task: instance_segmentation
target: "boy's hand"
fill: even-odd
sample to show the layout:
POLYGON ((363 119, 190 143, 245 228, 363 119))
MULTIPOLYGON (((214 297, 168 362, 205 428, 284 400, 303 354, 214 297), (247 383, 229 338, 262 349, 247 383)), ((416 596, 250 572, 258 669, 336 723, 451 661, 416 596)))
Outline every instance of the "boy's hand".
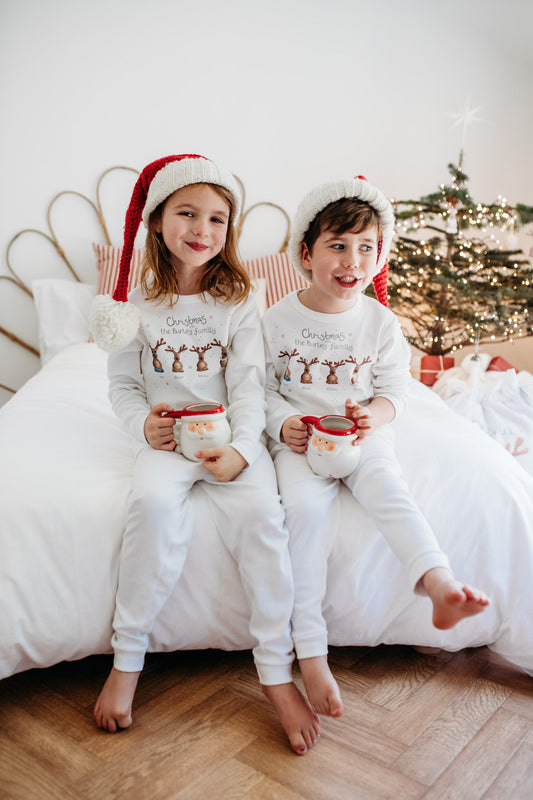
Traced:
POLYGON ((365 407, 358 405, 355 401, 348 399, 345 403, 345 416, 357 422, 357 439, 354 440, 353 444, 358 445, 378 427, 370 409, 370 405, 365 407))
POLYGON ((282 426, 281 433, 283 441, 295 452, 302 453, 307 450, 308 430, 307 424, 301 421, 301 416, 294 415, 286 419, 282 426))
POLYGON ((392 421, 395 415, 395 409, 393 405, 387 398, 381 397, 376 397, 366 406, 361 406, 351 399, 346 400, 345 405, 345 416, 356 421, 358 426, 357 433, 357 439, 353 441, 356 446, 382 425, 392 421))
POLYGON ((221 482, 229 482, 235 479, 248 464, 248 463, 240 453, 228 444, 224 446, 209 448, 195 452, 194 456, 202 460, 204 468, 208 471, 221 482))
POLYGON ((172 411, 172 407, 165 403, 161 403, 151 408, 144 424, 144 434, 147 441, 153 449, 162 450, 173 451, 176 446, 173 430, 176 420, 172 417, 165 418, 161 415, 165 412, 172 411))

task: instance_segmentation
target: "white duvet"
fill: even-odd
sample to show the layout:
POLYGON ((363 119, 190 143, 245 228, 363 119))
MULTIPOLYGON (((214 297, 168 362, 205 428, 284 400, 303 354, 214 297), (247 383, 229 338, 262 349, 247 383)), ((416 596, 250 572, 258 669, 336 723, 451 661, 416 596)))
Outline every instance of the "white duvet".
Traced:
MULTIPOLYGON (((107 401, 106 355, 93 344, 74 345, 60 352, 0 410, 0 677, 93 654, 110 652, 111 627, 120 547, 135 450, 107 401)), ((332 522, 338 529, 337 542, 329 563, 328 590, 324 609, 332 645, 370 645, 400 643, 456 650, 486 644, 533 675, 533 479, 509 452, 474 425, 449 409, 431 390, 412 380, 409 410, 395 423, 398 454, 413 492, 449 557, 457 576, 484 589, 491 597, 490 609, 448 631, 438 631, 431 625, 429 599, 412 594, 405 572, 364 512, 342 488, 332 522)), ((248 609, 235 564, 222 543, 197 492, 197 527, 183 575, 153 628, 150 651, 205 648, 248 649, 254 644, 248 632, 248 609)))

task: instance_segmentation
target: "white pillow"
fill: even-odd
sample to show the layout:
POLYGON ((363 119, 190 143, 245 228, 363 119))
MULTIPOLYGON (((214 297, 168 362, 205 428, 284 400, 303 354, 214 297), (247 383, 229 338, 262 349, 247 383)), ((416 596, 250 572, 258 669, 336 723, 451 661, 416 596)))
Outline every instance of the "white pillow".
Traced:
POLYGON ((38 317, 38 326, 39 346, 42 365, 68 345, 88 342, 90 335, 88 322, 90 306, 96 293, 96 285, 81 283, 74 280, 56 279, 39 279, 33 281, 31 285, 38 317))
MULTIPOLYGON (((34 297, 38 318, 39 349, 43 365, 68 345, 88 342, 90 338, 88 319, 92 301, 96 294, 96 285, 81 283, 74 280, 56 279, 40 279, 32 281, 31 287, 34 297)), ((262 278, 252 278, 253 288, 261 315, 266 311, 266 280, 262 278)))

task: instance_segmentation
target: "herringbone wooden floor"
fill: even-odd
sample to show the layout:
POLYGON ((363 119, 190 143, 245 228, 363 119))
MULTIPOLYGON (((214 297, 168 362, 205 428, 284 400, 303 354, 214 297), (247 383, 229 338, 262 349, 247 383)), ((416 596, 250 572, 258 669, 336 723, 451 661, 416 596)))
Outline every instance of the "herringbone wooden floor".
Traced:
POLYGON ((134 726, 114 736, 98 730, 92 721, 92 706, 111 663, 109 657, 98 657, 14 676, 0 683, 0 799, 5 800, 139 800, 178 799, 329 800, 388 798, 392 800, 441 799, 530 800, 533 796, 533 680, 482 648, 453 654, 421 655, 408 647, 333 648, 329 659, 344 695, 345 713, 340 720, 323 719, 320 743, 304 757, 294 755, 259 688, 250 654, 213 652, 150 655, 136 695, 134 726))

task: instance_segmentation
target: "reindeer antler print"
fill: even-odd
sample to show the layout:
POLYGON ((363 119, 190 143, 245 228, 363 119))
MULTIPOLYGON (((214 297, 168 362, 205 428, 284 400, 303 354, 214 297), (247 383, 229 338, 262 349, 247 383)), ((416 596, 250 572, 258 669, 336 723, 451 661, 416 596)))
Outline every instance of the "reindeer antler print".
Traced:
POLYGON ((346 359, 346 363, 354 364, 354 368, 352 372, 351 383, 356 384, 358 380, 358 374, 361 367, 366 364, 371 362, 370 356, 366 356, 359 364, 357 361, 352 355, 346 359))
POLYGON ((505 448, 514 457, 527 454, 529 451, 529 447, 522 447, 525 443, 523 437, 518 437, 515 442, 512 448, 510 443, 505 444, 505 448))
POLYGON ((295 356, 299 355, 299 353, 295 347, 290 354, 288 351, 280 351, 278 357, 280 358, 287 357, 288 359, 287 366, 284 375, 284 380, 289 381, 291 380, 290 361, 295 356))
POLYGON ((164 372, 162 364, 157 355, 157 351, 161 346, 166 344, 166 341, 162 338, 156 342, 155 347, 149 343, 153 359, 153 363, 154 371, 160 373, 164 372))
POLYGON ((189 347, 190 350, 197 353, 198 359, 196 370, 201 372, 208 370, 208 365, 204 357, 204 355, 207 351, 211 349, 211 343, 203 347, 189 347))
POLYGON ((228 357, 228 350, 227 346, 222 345, 221 341, 215 338, 210 344, 210 346, 219 347, 221 351, 220 360, 220 367, 224 369, 227 365, 228 357))
POLYGON ((166 346, 165 350, 174 354, 172 369, 173 373, 182 373, 184 370, 183 365, 180 358, 181 353, 187 350, 187 345, 183 344, 178 350, 176 350, 170 346, 166 346))
POLYGON ((338 384, 338 378, 336 374, 336 370, 341 366, 345 364, 344 360, 337 362, 330 361, 324 360, 321 364, 329 367, 329 373, 326 379, 326 384, 338 384))
POLYGON ((318 358, 316 357, 309 361, 303 358, 299 358, 297 363, 302 363, 304 366, 304 370, 299 381, 304 384, 312 384, 312 375, 310 371, 310 367, 319 362, 318 358))

